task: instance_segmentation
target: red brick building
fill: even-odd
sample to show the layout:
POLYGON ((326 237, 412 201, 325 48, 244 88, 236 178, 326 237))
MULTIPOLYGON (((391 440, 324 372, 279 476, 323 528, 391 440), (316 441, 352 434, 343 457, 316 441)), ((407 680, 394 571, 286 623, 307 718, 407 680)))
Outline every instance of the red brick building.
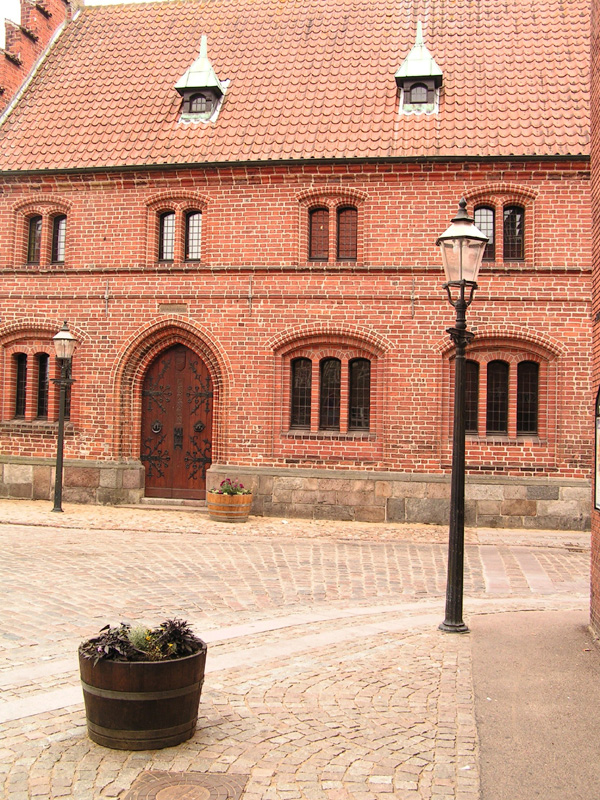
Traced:
POLYGON ((593 384, 596 389, 595 426, 596 432, 594 498, 591 518, 592 536, 591 577, 591 625, 596 634, 600 637, 600 471, 598 467, 600 456, 600 338, 598 327, 600 319, 600 105, 600 4, 597 0, 592 0, 591 55, 591 158, 593 273, 593 316, 594 328, 593 351, 593 384))
POLYGON ((49 498, 56 437, 55 363, 51 339, 66 318, 77 340, 66 444, 65 499, 115 503, 150 497, 198 497, 227 474, 254 486, 256 513, 372 520, 446 521, 449 492, 453 351, 446 328, 453 324, 435 239, 448 225, 462 196, 491 240, 467 323, 477 336, 467 352, 467 524, 584 529, 589 523, 591 368, 591 243, 569 231, 589 226, 588 4, 535 0, 506 8, 488 0, 471 7, 424 2, 403 6, 390 0, 170 2, 75 9, 61 0, 24 3, 23 27, 13 31, 0 71, 5 109, 0 122, 0 456, 4 496, 49 498))

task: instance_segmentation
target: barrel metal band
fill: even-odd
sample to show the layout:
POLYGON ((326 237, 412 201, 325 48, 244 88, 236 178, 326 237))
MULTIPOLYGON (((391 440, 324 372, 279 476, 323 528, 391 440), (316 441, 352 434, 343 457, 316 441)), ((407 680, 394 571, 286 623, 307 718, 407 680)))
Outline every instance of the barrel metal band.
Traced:
POLYGON ((82 681, 83 690, 89 694, 105 698, 136 701, 168 699, 178 697, 198 691, 202 687, 203 680, 177 689, 154 692, 134 692, 109 690, 91 686, 82 681))
POLYGON ((108 737, 112 739, 151 740, 151 738, 157 739, 180 734, 196 727, 197 721, 197 716, 194 719, 180 725, 165 728, 147 729, 139 731, 108 728, 95 724, 88 719, 87 724, 89 730, 99 735, 108 737), (153 738, 149 734, 155 734, 153 738))

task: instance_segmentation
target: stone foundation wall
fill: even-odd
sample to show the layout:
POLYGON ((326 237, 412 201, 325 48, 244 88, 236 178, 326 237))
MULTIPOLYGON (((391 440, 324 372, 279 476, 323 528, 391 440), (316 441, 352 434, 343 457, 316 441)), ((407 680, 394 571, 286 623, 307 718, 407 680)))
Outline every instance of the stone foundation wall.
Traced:
MULTIPOLYGON (((144 495, 144 469, 140 462, 107 462, 66 460, 64 464, 63 479, 63 501, 68 502, 92 503, 108 505, 139 502, 144 495)), ((54 485, 55 463, 53 459, 34 458, 30 459, 0 456, 0 497, 11 498, 50 500, 53 498, 54 485)))
MULTIPOLYGON (((440 475, 273 468, 256 468, 213 465, 207 474, 207 488, 216 488, 224 477, 236 478, 254 491, 253 515, 371 522, 403 522, 447 525, 449 517, 450 477, 440 475)), ((476 478, 467 476, 465 510, 465 525, 475 527, 586 530, 590 529, 590 486, 588 481, 544 478, 476 478)), ((144 495, 144 469, 140 462, 65 461, 63 481, 63 501, 112 505, 140 502, 144 495)), ((51 500, 54 486, 54 460, 40 458, 20 459, 0 456, 0 497, 51 500)))
MULTIPOLYGON (((238 468, 234 466, 213 465, 208 472, 208 488, 215 488, 224 477, 236 478, 254 491, 253 515, 381 522, 448 524, 450 500, 450 476, 377 472, 343 472, 332 470, 295 470, 260 468, 238 468)), ((544 478, 499 478, 467 476, 465 495, 465 525, 475 527, 499 527, 541 529, 588 530, 590 526, 590 485, 588 481, 544 478)))

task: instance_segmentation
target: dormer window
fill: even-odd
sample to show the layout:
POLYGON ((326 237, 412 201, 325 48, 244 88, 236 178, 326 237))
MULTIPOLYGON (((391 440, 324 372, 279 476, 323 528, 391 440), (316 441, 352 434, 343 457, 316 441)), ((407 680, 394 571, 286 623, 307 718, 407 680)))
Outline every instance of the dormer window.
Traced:
POLYGON ((421 22, 418 22, 415 44, 396 73, 395 78, 400 91, 400 113, 408 114, 415 113, 437 113, 439 105, 439 89, 442 84, 442 73, 429 51, 424 43, 421 22))
POLYGON ((197 59, 176 84, 175 88, 183 98, 180 121, 185 122, 211 122, 215 120, 218 114, 228 83, 219 80, 207 55, 207 37, 202 35, 200 54, 197 59))

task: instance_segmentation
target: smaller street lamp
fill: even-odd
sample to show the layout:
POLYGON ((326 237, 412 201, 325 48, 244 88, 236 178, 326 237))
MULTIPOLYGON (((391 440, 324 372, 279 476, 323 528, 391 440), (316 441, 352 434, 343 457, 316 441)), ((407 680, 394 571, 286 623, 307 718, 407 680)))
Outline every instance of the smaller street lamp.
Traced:
POLYGON ((438 627, 445 632, 463 633, 469 631, 462 618, 464 561, 464 506, 465 484, 465 353, 467 344, 473 339, 474 333, 467 331, 466 310, 472 301, 477 285, 476 281, 488 238, 474 225, 474 221, 466 212, 466 202, 463 198, 459 204, 459 209, 449 228, 439 237, 436 243, 440 248, 446 279, 445 287, 450 304, 456 309, 456 323, 454 328, 446 329, 455 345, 454 410, 448 564, 445 621, 438 627))
POLYGON ((53 338, 56 355, 61 363, 61 374, 59 379, 52 379, 54 383, 60 387, 58 430, 56 466, 53 512, 62 512, 63 451, 64 447, 64 428, 66 397, 66 389, 74 382, 70 375, 70 367, 77 340, 70 332, 65 319, 63 326, 53 338))

